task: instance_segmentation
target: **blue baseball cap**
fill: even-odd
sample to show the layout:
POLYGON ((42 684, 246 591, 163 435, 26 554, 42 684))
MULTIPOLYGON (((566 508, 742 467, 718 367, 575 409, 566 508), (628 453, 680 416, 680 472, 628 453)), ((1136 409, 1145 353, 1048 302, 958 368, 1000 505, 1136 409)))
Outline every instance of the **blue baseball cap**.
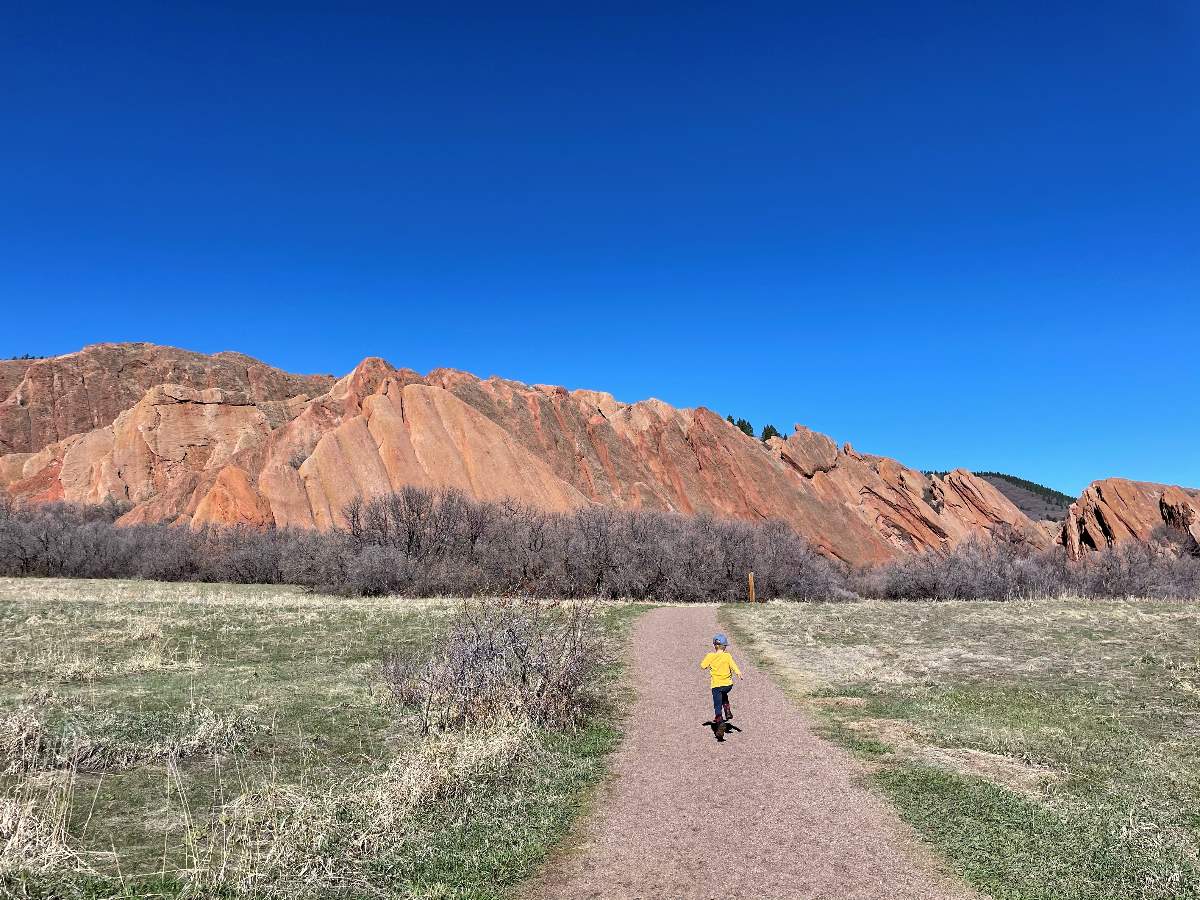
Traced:
POLYGON ((728 642, 726 635, 723 633, 718 633, 713 637, 713 642, 722 646, 727 646, 728 642))

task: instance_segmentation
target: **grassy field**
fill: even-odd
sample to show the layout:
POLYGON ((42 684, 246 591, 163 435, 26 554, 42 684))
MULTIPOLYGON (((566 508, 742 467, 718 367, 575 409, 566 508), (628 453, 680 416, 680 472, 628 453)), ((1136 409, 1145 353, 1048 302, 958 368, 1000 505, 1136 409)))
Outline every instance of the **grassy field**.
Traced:
MULTIPOLYGON (((402 716, 380 679, 381 660, 390 652, 420 654, 456 601, 347 600, 276 587, 28 579, 0 581, 0 891, 23 896, 267 896, 494 897, 529 874, 569 826, 617 740, 614 730, 597 722, 569 735, 527 726, 421 737, 402 716)), ((605 627, 620 630, 637 610, 616 604, 605 608, 605 627)))
POLYGON ((862 756, 876 785, 973 886, 998 899, 1200 898, 1200 605, 1164 602, 1054 600, 1016 603, 959 602, 933 603, 771 604, 725 608, 728 626, 813 707, 828 734, 862 756))

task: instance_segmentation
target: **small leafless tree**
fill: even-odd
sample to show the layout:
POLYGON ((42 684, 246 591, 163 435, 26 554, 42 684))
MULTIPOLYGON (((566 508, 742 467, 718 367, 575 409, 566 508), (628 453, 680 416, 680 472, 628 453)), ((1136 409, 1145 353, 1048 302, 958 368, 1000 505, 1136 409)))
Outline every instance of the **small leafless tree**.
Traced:
POLYGON ((545 727, 564 729, 579 723, 601 698, 595 690, 603 658, 598 649, 603 638, 593 602, 547 604, 527 598, 464 604, 442 636, 435 641, 432 653, 424 659, 395 654, 384 663, 384 676, 398 702, 415 712, 423 734, 435 729, 455 729, 506 722, 523 717, 545 727))

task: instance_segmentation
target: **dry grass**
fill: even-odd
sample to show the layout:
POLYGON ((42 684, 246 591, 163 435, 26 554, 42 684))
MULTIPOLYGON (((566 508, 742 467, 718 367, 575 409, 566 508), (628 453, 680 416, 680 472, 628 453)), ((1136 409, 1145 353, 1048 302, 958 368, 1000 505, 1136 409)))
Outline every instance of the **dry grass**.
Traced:
POLYGON ((55 779, 47 788, 39 790, 30 785, 23 785, 8 796, 0 796, 0 876, 21 872, 44 875, 60 870, 87 871, 88 867, 75 849, 67 834, 72 778, 55 779))
POLYGON ((250 737, 270 729, 268 724, 252 711, 218 713, 209 706, 194 706, 178 713, 148 715, 107 710, 59 718, 56 725, 51 722, 55 706, 47 701, 37 701, 0 710, 0 774, 37 771, 78 770, 89 772, 108 772, 125 769, 150 762, 216 755, 240 749, 250 737))
POLYGON ((1093 601, 1066 599, 1021 602, 863 603, 728 608, 728 623, 813 706, 830 735, 863 755, 876 781, 976 887, 1004 898, 1200 898, 1200 603, 1135 600, 1093 601))
MULTIPOLYGON (((462 601, 330 598, 281 587, 0 579, 0 893, 109 897, 220 896, 491 897, 529 871, 572 820, 576 794, 595 782, 616 734, 597 725, 561 737, 522 720, 422 738, 398 716, 393 696, 381 679, 382 660, 388 654, 420 654, 462 601)), ((612 603, 602 613, 617 628, 630 608, 612 603)))
POLYGON ((367 873, 373 860, 404 855, 407 845, 419 845, 417 814, 423 804, 438 803, 474 784, 537 762, 541 748, 539 734, 528 724, 505 728, 443 735, 418 743, 379 773, 367 773, 320 785, 297 786, 272 781, 220 808, 209 822, 195 827, 188 840, 194 850, 186 873, 191 884, 203 890, 225 889, 278 897, 384 894, 367 873))
POLYGON ((735 622, 753 626, 754 645, 779 665, 800 667, 814 690, 855 682, 910 684, 939 678, 980 679, 1025 674, 1035 678, 1062 675, 1109 680, 1138 677, 1137 663, 1149 649, 1161 654, 1164 663, 1184 676, 1195 673, 1200 653, 1200 604, 1149 600, 1091 600, 1064 598, 1051 601, 900 603, 881 601, 822 605, 766 604, 755 608, 733 607, 735 622))

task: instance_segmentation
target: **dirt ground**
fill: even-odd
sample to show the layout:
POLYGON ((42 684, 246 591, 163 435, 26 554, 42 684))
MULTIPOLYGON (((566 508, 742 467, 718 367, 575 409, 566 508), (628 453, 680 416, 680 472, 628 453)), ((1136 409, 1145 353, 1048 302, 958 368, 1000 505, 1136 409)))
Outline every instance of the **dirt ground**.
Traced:
POLYGON ((972 893, 938 868, 885 803, 856 782, 861 766, 847 754, 815 735, 803 712, 735 646, 730 647, 745 676, 731 693, 735 724, 744 729, 719 744, 701 723, 712 715, 707 676, 697 666, 718 627, 714 607, 652 609, 636 624, 628 651, 637 699, 609 786, 579 831, 576 849, 553 861, 523 892, 527 898, 820 898, 898 900, 902 898, 970 898, 972 893))

